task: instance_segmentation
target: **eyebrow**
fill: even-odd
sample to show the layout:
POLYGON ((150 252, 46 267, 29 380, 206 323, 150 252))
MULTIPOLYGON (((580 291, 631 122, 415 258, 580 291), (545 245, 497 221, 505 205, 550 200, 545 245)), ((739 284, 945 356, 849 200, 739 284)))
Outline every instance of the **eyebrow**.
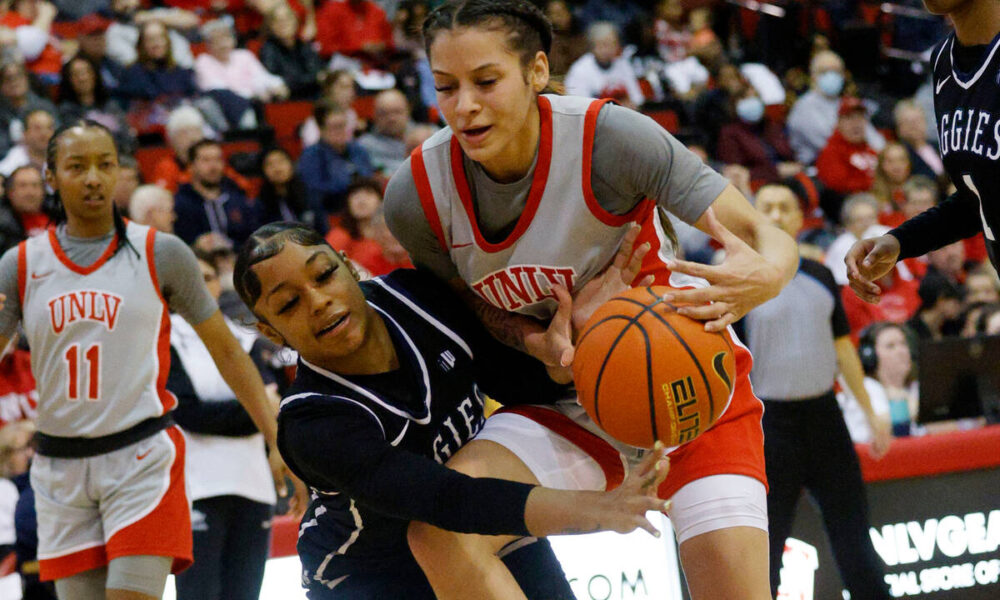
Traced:
MULTIPOLYGON (((68 160, 77 160, 86 159, 87 155, 76 154, 72 154, 65 158, 68 160)), ((109 157, 114 156, 114 153, 107 152, 100 155, 99 154, 100 158, 105 158, 109 157)))
MULTIPOLYGON (((310 257, 306 259, 305 264, 307 266, 309 265, 320 256, 324 256, 325 253, 321 250, 316 250, 310 257)), ((283 281, 273 287, 266 295, 267 299, 268 298, 277 292, 282 288, 285 287, 287 282, 283 281)))
MULTIPOLYGON (((491 68, 495 68, 500 66, 499 63, 487 63, 489 64, 482 65, 472 70, 473 73, 491 68)), ((444 71, 438 70, 436 69, 432 71, 435 74, 447 76, 452 76, 451 74, 444 71)))

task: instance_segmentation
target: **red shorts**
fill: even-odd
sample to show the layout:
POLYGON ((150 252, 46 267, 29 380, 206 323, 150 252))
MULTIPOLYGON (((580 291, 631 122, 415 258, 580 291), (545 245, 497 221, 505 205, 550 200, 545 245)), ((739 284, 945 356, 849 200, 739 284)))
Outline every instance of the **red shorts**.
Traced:
POLYGON ((117 557, 142 555, 173 557, 172 572, 179 573, 193 562, 190 507, 186 494, 184 474, 185 442, 180 429, 175 426, 138 442, 106 454, 78 459, 65 459, 36 456, 31 469, 31 483, 35 492, 38 526, 40 578, 45 581, 59 579, 104 566, 117 557))

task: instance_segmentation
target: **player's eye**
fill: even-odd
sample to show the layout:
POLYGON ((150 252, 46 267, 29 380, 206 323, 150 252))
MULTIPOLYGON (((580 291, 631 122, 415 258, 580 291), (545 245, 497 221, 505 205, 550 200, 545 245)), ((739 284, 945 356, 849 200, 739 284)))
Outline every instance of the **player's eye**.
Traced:
POLYGON ((477 84, 481 87, 487 87, 491 86, 497 82, 497 79, 493 78, 494 79, 487 79, 478 81, 477 84))
POLYGON ((436 92, 441 93, 445 93, 449 92, 453 89, 452 86, 444 85, 438 85, 440 86, 435 86, 435 88, 436 92))
POLYGON ((298 303, 299 297, 295 296, 286 303, 278 310, 277 314, 280 315, 285 313, 292 309, 298 303))
POLYGON ((315 280, 319 283, 323 283, 330 279, 331 276, 333 275, 337 268, 337 266, 331 266, 319 274, 315 280))

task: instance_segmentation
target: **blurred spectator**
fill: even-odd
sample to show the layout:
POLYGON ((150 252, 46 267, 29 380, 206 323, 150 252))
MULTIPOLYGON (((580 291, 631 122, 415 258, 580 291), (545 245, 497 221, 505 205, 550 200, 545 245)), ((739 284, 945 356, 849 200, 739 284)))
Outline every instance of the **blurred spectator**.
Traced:
POLYGON ((588 37, 591 51, 579 58, 570 68, 565 79, 567 94, 598 98, 612 98, 629 107, 636 108, 642 105, 644 97, 635 74, 627 59, 621 56, 621 50, 618 32, 613 24, 606 22, 596 22, 588 30, 588 37))
POLYGON ((46 162, 46 150, 49 142, 55 130, 55 119, 52 113, 46 110, 38 109, 29 112, 24 118, 25 128, 22 141, 10 149, 0 162, 0 175, 7 177, 20 166, 31 165, 42 171, 46 162))
MULTIPOLYGON (((14 566, 16 537, 16 508, 19 497, 24 488, 30 487, 27 474, 34 452, 32 440, 35 430, 32 422, 27 420, 7 423, 0 428, 0 561, 14 566)), ((22 583, 19 574, 13 573, 9 575, 0 575, 0 597, 18 599, 22 597, 22 583)))
POLYGON ((381 91, 376 97, 371 131, 359 137, 358 142, 367 152, 374 168, 387 176, 391 176, 408 157, 405 140, 407 131, 414 125, 410 119, 410 107, 405 96, 397 89, 381 91))
POLYGON ((341 106, 319 102, 314 111, 314 119, 322 125, 320 142, 304 149, 298 161, 296 170, 308 189, 310 198, 310 207, 319 214, 333 214, 343 209, 347 190, 354 176, 371 177, 374 173, 369 155, 359 143, 355 141, 348 112, 341 106))
POLYGON ((746 88, 747 82, 736 65, 729 63, 724 63, 713 73, 714 87, 702 93, 694 100, 693 109, 695 126, 706 135, 705 140, 709 153, 714 155, 716 151, 716 145, 722 125, 731 120, 733 104, 746 88))
MULTIPOLYGON (((171 315, 171 352, 170 371, 166 386, 179 400, 173 417, 186 433, 186 475, 192 507, 195 564, 176 578, 178 597, 192 600, 245 599, 258 598, 269 548, 271 519, 276 498, 262 436, 216 368, 207 349, 192 326, 178 315, 171 315)), ((272 399, 277 402, 276 386, 267 366, 262 362, 256 332, 225 318, 227 325, 245 352, 254 357, 272 399)), ((200 257, 199 266, 210 294, 218 301, 222 291, 217 272, 208 257, 200 257)))
MULTIPOLYGON (((769 486, 767 501, 770 542, 770 576, 772 592, 778 589, 784 547, 803 491, 807 491, 820 510, 839 570, 852 597, 889 600, 883 565, 870 540, 864 486, 858 461, 833 389, 838 370, 864 410, 864 414, 873 431, 872 454, 878 459, 888 451, 891 440, 888 422, 873 410, 863 383, 863 371, 840 299, 840 292, 830 272, 817 262, 802 258, 797 274, 774 298, 750 311, 743 320, 744 338, 754 357, 751 379, 755 392, 765 404, 763 421, 765 461, 769 486)), ((764 219, 794 237, 803 224, 803 208, 791 190, 781 185, 767 185, 759 190, 755 206, 764 219)))
POLYGON ((965 247, 961 240, 926 253, 927 265, 926 275, 936 274, 942 276, 956 286, 961 286, 964 282, 966 277, 965 266, 966 262, 965 247))
MULTIPOLYGON (((812 164, 824 147, 838 123, 841 104, 841 96, 844 89, 845 71, 842 59, 836 54, 830 51, 822 51, 815 54, 810 64, 811 88, 795 102, 789 114, 787 123, 790 143, 796 154, 798 162, 805 165, 812 164)), ((876 153, 884 146, 885 140, 871 124, 867 124, 862 137, 876 153)))
POLYGON ((637 18, 641 18, 645 16, 639 6, 631 0, 585 0, 576 12, 585 27, 589 27, 598 22, 609 22, 620 32, 627 24, 637 18))
MULTIPOLYGON (((330 72, 321 78, 321 96, 315 103, 326 103, 342 107, 347 111, 349 124, 352 131, 363 129, 366 125, 361 122, 352 107, 357 97, 356 83, 351 72, 343 69, 339 69, 330 72)), ((303 146, 310 146, 320 141, 320 129, 314 116, 309 116, 302 125, 299 136, 303 146)))
POLYGON ((848 250, 858 240, 883 234, 889 229, 878 224, 878 203, 876 198, 868 193, 859 193, 848 197, 841 208, 840 219, 844 230, 842 234, 838 236, 827 250, 825 265, 830 269, 839 285, 844 285, 848 284, 846 268, 844 261, 848 250))
POLYGON ((421 145, 429 138, 435 134, 438 130, 436 126, 425 124, 416 124, 408 129, 404 138, 407 155, 409 155, 416 147, 421 145))
POLYGON ((977 324, 977 334, 982 335, 1000 335, 1000 304, 989 304, 984 307, 980 313, 977 324))
POLYGON ((692 40, 692 34, 688 28, 685 19, 685 12, 682 0, 660 0, 656 5, 654 13, 655 17, 653 21, 657 43, 660 55, 668 62, 679 62, 688 57, 688 50, 692 40))
POLYGON ((316 214, 308 205, 308 194, 305 185, 295 172, 294 163, 288 152, 280 148, 271 148, 262 155, 261 171, 263 180, 257 201, 261 211, 261 222, 265 224, 278 221, 296 221, 310 226, 322 233, 326 232, 329 223, 324 219, 316 218, 316 214))
POLYGON ((903 186, 905 201, 902 207, 903 215, 907 220, 937 205, 939 198, 939 189, 935 181, 925 175, 912 175, 903 186))
POLYGON ((387 16, 393 23, 393 43, 397 52, 413 54, 423 52, 423 43, 421 30, 423 22, 430 10, 429 0, 405 0, 399 4, 394 12, 388 8, 389 1, 383 0, 379 4, 387 11, 387 16))
POLYGON ((259 226, 259 206, 248 199, 243 190, 233 181, 224 175, 225 162, 221 145, 213 140, 203 140, 194 144, 189 151, 190 169, 190 182, 180 186, 175 195, 175 210, 177 217, 175 224, 175 233, 190 245, 201 235, 210 231, 224 236, 238 246, 259 226))
POLYGON ((140 29, 143 25, 154 22, 160 23, 165 36, 170 36, 165 48, 170 55, 171 63, 187 70, 193 67, 194 59, 187 39, 178 32, 168 28, 191 29, 199 25, 200 19, 192 13, 177 9, 157 9, 146 11, 140 11, 140 0, 111 0, 112 23, 108 27, 105 34, 108 56, 119 64, 128 66, 138 61, 142 62, 139 49, 140 29))
POLYGON ((195 70, 198 87, 204 91, 219 89, 226 89, 246 99, 255 99, 265 103, 287 98, 289 93, 282 78, 269 72, 252 52, 246 49, 236 48, 236 38, 230 20, 224 18, 210 21, 202 26, 201 33, 207 44, 208 51, 198 56, 195 61, 195 70))
POLYGON ((28 76, 23 63, 17 60, 7 60, 0 64, 0 153, 5 153, 16 143, 21 141, 24 130, 24 119, 28 113, 37 110, 46 110, 52 115, 58 114, 55 105, 49 100, 38 96, 30 89, 28 76))
MULTIPOLYGON (((918 410, 918 397, 914 362, 915 338, 906 326, 890 322, 876 322, 865 329, 860 336, 859 352, 866 375, 864 385, 876 413, 887 417, 892 424, 894 436, 909 435, 918 410)), ((871 429, 865 419, 861 408, 852 395, 845 394, 840 398, 845 420, 854 443, 869 443, 872 436, 871 429)))
POLYGON ((17 46, 27 65, 27 69, 39 77, 47 84, 57 84, 62 60, 61 52, 53 42, 55 38, 50 37, 52 24, 58 12, 55 6, 48 1, 26 0, 11 0, 0 5, 0 26, 14 30, 17 46))
POLYGON ((174 223, 177 217, 174 210, 174 197, 168 190, 153 184, 146 184, 137 188, 132 195, 129 208, 130 218, 138 224, 147 225, 166 233, 174 233, 174 223))
POLYGON ((879 202, 879 223, 894 228, 906 220, 901 209, 906 201, 904 186, 910 176, 911 167, 909 155, 905 147, 897 142, 889 142, 879 154, 874 180, 871 190, 879 202))
POLYGON ((110 25, 109 21, 98 15, 91 14, 78 21, 79 33, 77 40, 78 44, 78 56, 87 59, 96 65, 104 86, 112 94, 116 91, 124 71, 124 66, 109 56, 107 50, 106 31, 110 25))
POLYGON ((0 254, 24 240, 45 231, 50 222, 50 217, 43 211, 44 191, 41 170, 33 166, 27 165, 15 169, 4 181, 4 194, 0 202, 0 254))
POLYGON ((217 301, 221 312, 227 317, 238 323, 251 323, 257 320, 239 297, 234 288, 233 281, 233 274, 236 256, 232 241, 222 234, 213 231, 202 234, 194 241, 193 248, 197 255, 208 260, 213 266, 217 274, 217 279, 222 291, 217 301))
POLYGON ((966 293, 964 301, 968 304, 993 304, 1000 303, 1000 280, 998 280, 996 272, 988 265, 984 265, 969 272, 964 283, 966 293))
POLYGON ((133 156, 125 154, 119 154, 119 172, 115 187, 112 194, 112 198, 115 204, 120 208, 123 215, 129 215, 128 211, 132 193, 143 183, 141 174, 136 161, 133 156))
POLYGON ((957 333, 961 325, 956 323, 962 309, 962 293, 960 287, 940 274, 928 273, 921 282, 918 291, 921 301, 921 305, 917 313, 906 323, 920 340, 939 339, 952 332, 957 333))
MULTIPOLYGON (((28 472, 34 453, 33 439, 35 428, 32 420, 22 420, 13 422, 9 422, 0 427, 0 480, 9 480, 28 472)), ((13 513, 13 505, 11 505, 11 516, 13 513)))
MULTIPOLYGON (((160 21, 147 21, 140 26, 136 47, 137 59, 126 68, 119 86, 119 91, 122 96, 130 100, 170 101, 197 96, 198 91, 193 72, 189 67, 182 67, 175 59, 172 52, 173 39, 169 37, 167 28, 160 21)), ((110 38, 111 28, 108 33, 110 38)))
POLYGON ((320 90, 319 82, 322 66, 320 59, 312 44, 305 41, 299 37, 299 23, 297 15, 285 3, 276 5, 265 18, 265 29, 268 36, 259 53, 261 62, 267 70, 283 79, 289 90, 292 98, 314 98, 320 90))
POLYGON ((371 0, 345 0, 338 2, 326 2, 317 13, 317 35, 316 40, 319 44, 321 56, 328 57, 334 54, 375 57, 393 48, 393 30, 384 10, 371 0))
MULTIPOLYGON (((412 266, 404 252, 402 257, 396 256, 397 262, 390 261, 386 256, 378 238, 385 235, 379 229, 378 217, 381 213, 382 195, 380 186, 375 181, 362 179, 351 185, 347 193, 347 207, 340 216, 338 224, 330 230, 326 237, 328 243, 335 249, 342 251, 355 263, 361 266, 373 276, 383 275, 396 268, 412 266)), ((384 225, 384 219, 380 222, 384 225)))
POLYGON ((800 166, 791 164, 794 157, 782 124, 774 121, 766 116, 764 103, 752 86, 746 85, 741 95, 732 99, 732 118, 721 128, 716 148, 716 155, 719 160, 728 164, 739 164, 749 169, 751 180, 769 183, 791 175, 800 170, 800 166), (782 171, 778 171, 781 164, 782 171))
MULTIPOLYGON (((191 147, 196 143, 206 138, 207 125, 201 111, 191 106, 180 106, 170 113, 165 129, 167 143, 173 151, 172 155, 163 158, 154 165, 152 182, 175 193, 179 186, 190 181, 190 174, 188 170, 188 159, 191 147)), ((244 192, 250 189, 250 183, 226 164, 225 176, 237 183, 244 192)))
POLYGON ((89 59, 82 56, 73 57, 63 66, 58 95, 60 121, 69 122, 84 118, 96 121, 108 128, 113 134, 119 153, 132 154, 136 148, 136 140, 121 108, 109 95, 103 79, 99 75, 97 66, 89 59))
POLYGON ((173 152, 172 156, 161 159, 155 166, 153 172, 153 182, 171 191, 175 192, 179 184, 187 182, 181 178, 187 167, 189 151, 192 146, 206 137, 205 130, 207 126, 203 117, 197 109, 191 106, 181 106, 171 112, 165 126, 166 141, 173 152))
POLYGON ((550 0, 544 4, 545 14, 551 22, 553 27, 552 51, 549 53, 550 71, 555 76, 564 76, 568 71, 571 65, 588 50, 587 40, 578 19, 573 15, 566 0, 550 0))
POLYGON ((865 135, 866 128, 870 126, 865 108, 858 98, 846 97, 842 100, 838 114, 837 127, 816 159, 817 176, 827 189, 843 194, 869 191, 872 187, 878 160, 877 152, 866 142, 865 135))
POLYGON ((945 175, 944 166, 940 156, 936 141, 932 142, 928 141, 927 130, 927 119, 922 107, 910 98, 898 101, 893 112, 897 137, 900 143, 906 148, 910 158, 912 174, 924 175, 933 179, 937 179, 945 175))

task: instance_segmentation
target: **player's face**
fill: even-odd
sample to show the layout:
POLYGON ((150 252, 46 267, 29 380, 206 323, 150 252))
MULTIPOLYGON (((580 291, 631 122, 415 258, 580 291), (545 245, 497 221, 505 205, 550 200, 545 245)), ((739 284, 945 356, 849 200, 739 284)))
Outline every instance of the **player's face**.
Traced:
POLYGON ((544 53, 539 52, 525 71, 518 54, 507 46, 507 32, 472 27, 438 32, 431 46, 430 56, 439 105, 445 119, 453 131, 466 155, 478 162, 494 177, 503 179, 524 176, 518 169, 529 166, 537 148, 537 139, 530 134, 538 123, 536 94, 548 83, 548 63, 544 53))
POLYGON ((261 282, 261 295, 254 307, 254 312, 267 322, 260 325, 261 330, 272 340, 289 346, 310 362, 320 365, 336 364, 337 360, 359 349, 366 340, 369 329, 370 312, 360 287, 348 268, 332 249, 324 245, 304 247, 289 241, 278 254, 251 267, 261 282))
MULTIPOLYGON (((58 192, 70 223, 77 221, 107 225, 108 231, 112 223, 112 196, 118 176, 118 156, 113 141, 106 131, 95 127, 74 127, 62 133, 56 143, 55 169, 46 169, 46 179, 49 186, 58 192)), ((98 227, 99 231, 105 231, 104 227, 98 227)))
POLYGON ((902 331, 894 326, 880 332, 875 342, 875 349, 879 367, 879 371, 898 375, 903 378, 912 369, 912 359, 907 341, 902 331))
POLYGON ((781 186, 766 186, 759 191, 755 205, 758 211, 771 223, 794 238, 796 237, 803 224, 803 214, 798 200, 788 188, 781 186))

